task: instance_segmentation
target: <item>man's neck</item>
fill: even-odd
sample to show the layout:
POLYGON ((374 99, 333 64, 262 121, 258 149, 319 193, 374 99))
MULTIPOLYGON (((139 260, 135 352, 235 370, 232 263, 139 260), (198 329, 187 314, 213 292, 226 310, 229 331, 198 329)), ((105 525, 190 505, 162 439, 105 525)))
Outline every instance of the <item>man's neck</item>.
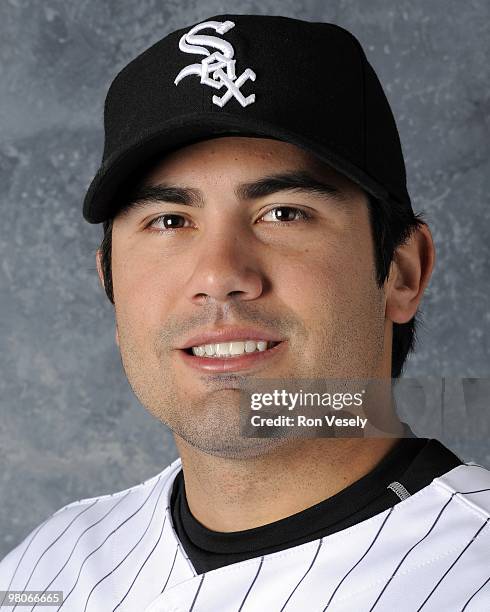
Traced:
POLYGON ((231 532, 251 529, 274 522, 300 512, 338 493, 373 470, 398 442, 400 437, 382 438, 321 438, 289 440, 268 454, 246 459, 224 458, 204 453, 188 444, 175 434, 175 439, 182 461, 187 501, 193 516, 208 529, 220 532, 231 532))

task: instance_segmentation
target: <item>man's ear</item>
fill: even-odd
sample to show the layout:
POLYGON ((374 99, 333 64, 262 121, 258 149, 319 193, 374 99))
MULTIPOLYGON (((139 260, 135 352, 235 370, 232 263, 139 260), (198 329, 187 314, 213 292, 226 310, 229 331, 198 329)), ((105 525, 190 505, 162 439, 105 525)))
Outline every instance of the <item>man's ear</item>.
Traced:
MULTIPOLYGON (((104 276, 102 266, 102 254, 100 249, 97 249, 96 254, 96 263, 99 279, 103 289, 105 290, 104 276)), ((115 340, 118 347, 119 345, 119 339, 117 325, 116 323, 115 336, 115 340)))
POLYGON ((99 279, 103 289, 105 290, 104 275, 103 276, 102 265, 102 254, 100 249, 97 249, 96 254, 96 263, 99 279))
POLYGON ((386 297, 386 315, 392 322, 401 324, 410 321, 415 315, 422 298, 425 289, 431 276, 435 261, 435 249, 431 233, 425 222, 415 230, 406 243, 396 249, 387 282, 386 297))

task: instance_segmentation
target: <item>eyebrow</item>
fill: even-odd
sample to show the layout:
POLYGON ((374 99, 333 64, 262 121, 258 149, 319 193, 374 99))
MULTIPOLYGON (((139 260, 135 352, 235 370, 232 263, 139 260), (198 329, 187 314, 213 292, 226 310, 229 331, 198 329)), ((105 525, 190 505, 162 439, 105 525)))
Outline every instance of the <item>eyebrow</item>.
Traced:
MULTIPOLYGON (((254 181, 240 184, 235 188, 235 195, 242 200, 251 200, 261 198, 285 191, 292 191, 309 194, 313 196, 332 199, 341 202, 345 202, 347 198, 342 189, 330 183, 319 180, 306 171, 294 171, 291 172, 269 175, 254 181)), ((131 210, 138 210, 143 209, 155 202, 165 202, 201 208, 205 206, 203 195, 200 190, 187 187, 181 187, 164 184, 156 185, 138 185, 130 195, 126 203, 118 213, 123 217, 131 210)))

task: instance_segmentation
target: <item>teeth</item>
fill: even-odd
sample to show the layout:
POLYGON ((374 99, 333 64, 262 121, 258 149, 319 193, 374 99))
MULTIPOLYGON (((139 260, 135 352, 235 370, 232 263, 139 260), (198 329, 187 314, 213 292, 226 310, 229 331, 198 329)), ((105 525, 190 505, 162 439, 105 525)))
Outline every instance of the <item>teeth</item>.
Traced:
POLYGON ((235 341, 230 343, 230 354, 234 355, 238 355, 243 353, 245 349, 245 342, 241 341, 235 341))
POLYGON ((221 343, 209 344, 192 347, 192 352, 195 356, 206 357, 228 357, 257 351, 262 352, 278 343, 265 341, 241 340, 237 341, 225 342, 221 343))
POLYGON ((249 340, 245 342, 245 352, 250 353, 248 352, 253 352, 256 350, 257 346, 256 342, 249 340))

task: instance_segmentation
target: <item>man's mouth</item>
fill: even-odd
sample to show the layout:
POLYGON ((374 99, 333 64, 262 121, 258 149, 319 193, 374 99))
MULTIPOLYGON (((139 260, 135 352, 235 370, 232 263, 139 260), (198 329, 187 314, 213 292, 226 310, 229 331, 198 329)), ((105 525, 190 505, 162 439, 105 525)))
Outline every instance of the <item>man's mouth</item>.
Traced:
POLYGON ((204 344, 183 349, 186 353, 193 356, 213 359, 220 358, 231 358, 258 352, 264 352, 281 343, 276 341, 255 340, 249 339, 231 341, 218 343, 204 344))
POLYGON ((178 351, 184 364, 200 372, 217 373, 225 373, 229 372, 261 369, 281 358, 287 348, 288 341, 269 341, 256 339, 245 338, 237 340, 199 345, 194 345, 183 348, 178 351))

